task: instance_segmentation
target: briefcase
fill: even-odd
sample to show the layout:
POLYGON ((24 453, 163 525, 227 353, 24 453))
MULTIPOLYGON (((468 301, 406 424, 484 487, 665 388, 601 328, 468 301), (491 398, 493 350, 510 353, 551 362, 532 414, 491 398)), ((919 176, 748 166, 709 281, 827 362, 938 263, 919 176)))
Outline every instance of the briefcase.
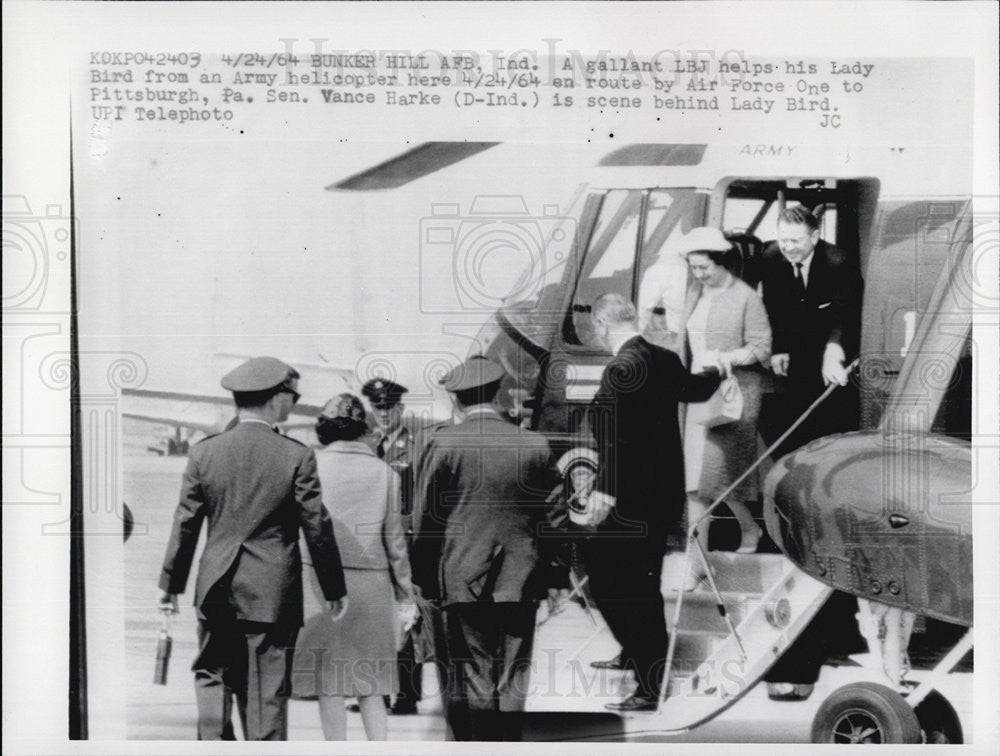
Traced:
POLYGON ((165 627, 159 633, 156 652, 156 662, 153 683, 159 685, 167 685, 168 667, 172 649, 172 638, 165 627))

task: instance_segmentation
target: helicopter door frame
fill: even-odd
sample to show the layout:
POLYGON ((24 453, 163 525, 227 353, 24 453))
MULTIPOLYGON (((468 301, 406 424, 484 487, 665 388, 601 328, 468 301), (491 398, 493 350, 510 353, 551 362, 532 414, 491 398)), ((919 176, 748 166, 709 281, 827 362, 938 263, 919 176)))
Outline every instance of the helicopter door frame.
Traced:
MULTIPOLYGON (((558 316, 553 312, 560 325, 555 331, 538 389, 539 421, 534 427, 548 436, 551 441, 561 444, 581 429, 582 411, 596 392, 601 375, 611 356, 597 345, 589 343, 578 332, 573 318, 589 312, 591 303, 578 300, 581 281, 600 264, 600 260, 610 247, 612 236, 603 249, 596 249, 594 243, 602 210, 611 192, 624 192, 623 206, 637 213, 628 267, 615 270, 619 276, 628 275, 628 280, 619 292, 634 302, 639 293, 644 258, 650 256, 649 240, 644 238, 649 227, 645 217, 649 211, 651 192, 663 192, 671 195, 672 199, 659 223, 674 216, 668 227, 682 230, 703 223, 707 190, 692 186, 676 187, 631 187, 593 188, 584 208, 592 214, 581 217, 571 263, 561 281, 562 294, 559 300, 551 299, 551 313, 558 302, 561 306, 558 316), (596 251, 599 255, 596 260, 590 259, 596 251)), ((608 228, 618 234, 629 220, 617 225, 608 223, 608 228)))

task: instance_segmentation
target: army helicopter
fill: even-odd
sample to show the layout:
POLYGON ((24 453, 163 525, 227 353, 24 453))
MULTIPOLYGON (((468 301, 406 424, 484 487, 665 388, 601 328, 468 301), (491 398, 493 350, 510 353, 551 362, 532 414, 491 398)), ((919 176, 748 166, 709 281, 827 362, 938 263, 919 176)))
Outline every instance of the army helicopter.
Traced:
MULTIPOLYGON (((614 695, 586 664, 599 624, 578 646, 551 653, 543 664, 559 671, 528 702, 528 713, 590 715, 547 737, 581 740, 655 740, 702 725, 738 702, 794 642, 835 590, 858 598, 858 626, 869 650, 859 678, 824 699, 812 724, 814 742, 963 742, 962 719, 948 698, 949 679, 971 672, 973 577, 971 535, 971 326, 977 265, 968 151, 932 155, 918 147, 831 148, 811 145, 635 144, 612 149, 596 159, 592 175, 566 215, 532 221, 530 235, 545 232, 530 266, 479 332, 470 350, 501 362, 508 371, 500 395, 515 422, 546 434, 557 453, 576 445, 581 421, 609 357, 591 339, 589 311, 596 296, 617 291, 636 303, 646 337, 669 348, 677 339, 688 273, 674 245, 697 225, 719 227, 735 245, 731 269, 752 283, 753 260, 765 247, 779 210, 791 203, 804 204, 822 217, 821 236, 840 247, 855 250, 865 282, 860 355, 855 372, 861 400, 856 432, 819 439, 776 461, 764 484, 763 520, 781 554, 706 553, 712 593, 685 597, 668 593, 693 551, 689 532, 686 555, 669 555, 663 578, 671 636, 666 698, 655 712, 620 716, 598 715, 614 695), (585 686, 586 696, 569 698, 558 687, 568 675, 585 686)), ((328 187, 332 191, 390 190, 496 147, 495 143, 427 143, 328 187)), ((480 214, 433 219, 447 228, 456 271, 488 233, 524 233, 524 221, 490 209, 481 197, 480 214)), ((552 620, 540 633, 535 646, 552 648, 566 628, 552 620)))

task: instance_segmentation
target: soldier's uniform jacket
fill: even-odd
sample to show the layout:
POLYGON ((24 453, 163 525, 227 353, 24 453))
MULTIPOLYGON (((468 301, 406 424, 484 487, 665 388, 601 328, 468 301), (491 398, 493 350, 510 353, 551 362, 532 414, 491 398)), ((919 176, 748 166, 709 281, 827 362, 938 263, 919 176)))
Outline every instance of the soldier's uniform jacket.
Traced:
POLYGON ((329 602, 347 595, 342 568, 330 516, 323 505, 313 450, 276 432, 265 423, 243 421, 230 430, 204 440, 191 448, 159 584, 163 591, 176 594, 184 592, 203 519, 208 523, 207 539, 199 567, 194 601, 203 620, 210 588, 225 589, 237 618, 256 622, 302 624, 303 591, 298 533, 303 532, 323 595, 329 602))
POLYGON ((509 424, 493 411, 479 411, 458 424, 442 427, 433 433, 420 460, 415 497, 415 511, 420 516, 411 557, 415 580, 426 599, 440 599, 443 605, 479 601, 502 602, 530 601, 538 597, 538 536, 547 512, 546 499, 557 481, 554 460, 544 436, 509 424))
POLYGON ((420 430, 405 420, 399 427, 387 434, 382 433, 379 429, 372 437, 371 448, 379 458, 384 460, 400 476, 401 508, 402 515, 406 518, 412 513, 414 475, 414 468, 420 448, 420 430))

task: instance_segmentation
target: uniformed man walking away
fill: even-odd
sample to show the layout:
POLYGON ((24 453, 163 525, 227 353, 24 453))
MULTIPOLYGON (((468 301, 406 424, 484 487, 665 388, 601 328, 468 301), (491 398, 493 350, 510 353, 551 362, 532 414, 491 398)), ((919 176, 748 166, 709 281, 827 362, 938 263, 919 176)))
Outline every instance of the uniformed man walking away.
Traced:
POLYGON ((199 739, 235 739, 231 723, 231 699, 234 694, 247 740, 287 740, 287 698, 290 688, 291 657, 303 618, 303 594, 298 536, 303 531, 319 583, 335 622, 348 605, 344 577, 330 517, 323 505, 313 450, 278 433, 274 424, 285 421, 298 398, 296 370, 276 359, 262 356, 245 362, 222 378, 222 386, 233 393, 240 421, 229 430, 205 439, 191 448, 159 583, 161 611, 177 613, 177 594, 184 592, 203 520, 207 520, 207 537, 198 572, 195 599, 198 616, 199 653, 194 663, 199 739))
POLYGON ((538 533, 546 512, 546 497, 556 483, 555 465, 545 437, 506 422, 492 406, 504 372, 502 367, 481 357, 473 357, 446 375, 442 382, 465 418, 456 424, 439 429, 430 438, 418 472, 416 507, 421 516, 414 543, 414 578, 426 598, 439 600, 443 606, 448 663, 446 715, 454 740, 520 740, 534 636, 537 599, 544 589, 539 573, 538 533))

